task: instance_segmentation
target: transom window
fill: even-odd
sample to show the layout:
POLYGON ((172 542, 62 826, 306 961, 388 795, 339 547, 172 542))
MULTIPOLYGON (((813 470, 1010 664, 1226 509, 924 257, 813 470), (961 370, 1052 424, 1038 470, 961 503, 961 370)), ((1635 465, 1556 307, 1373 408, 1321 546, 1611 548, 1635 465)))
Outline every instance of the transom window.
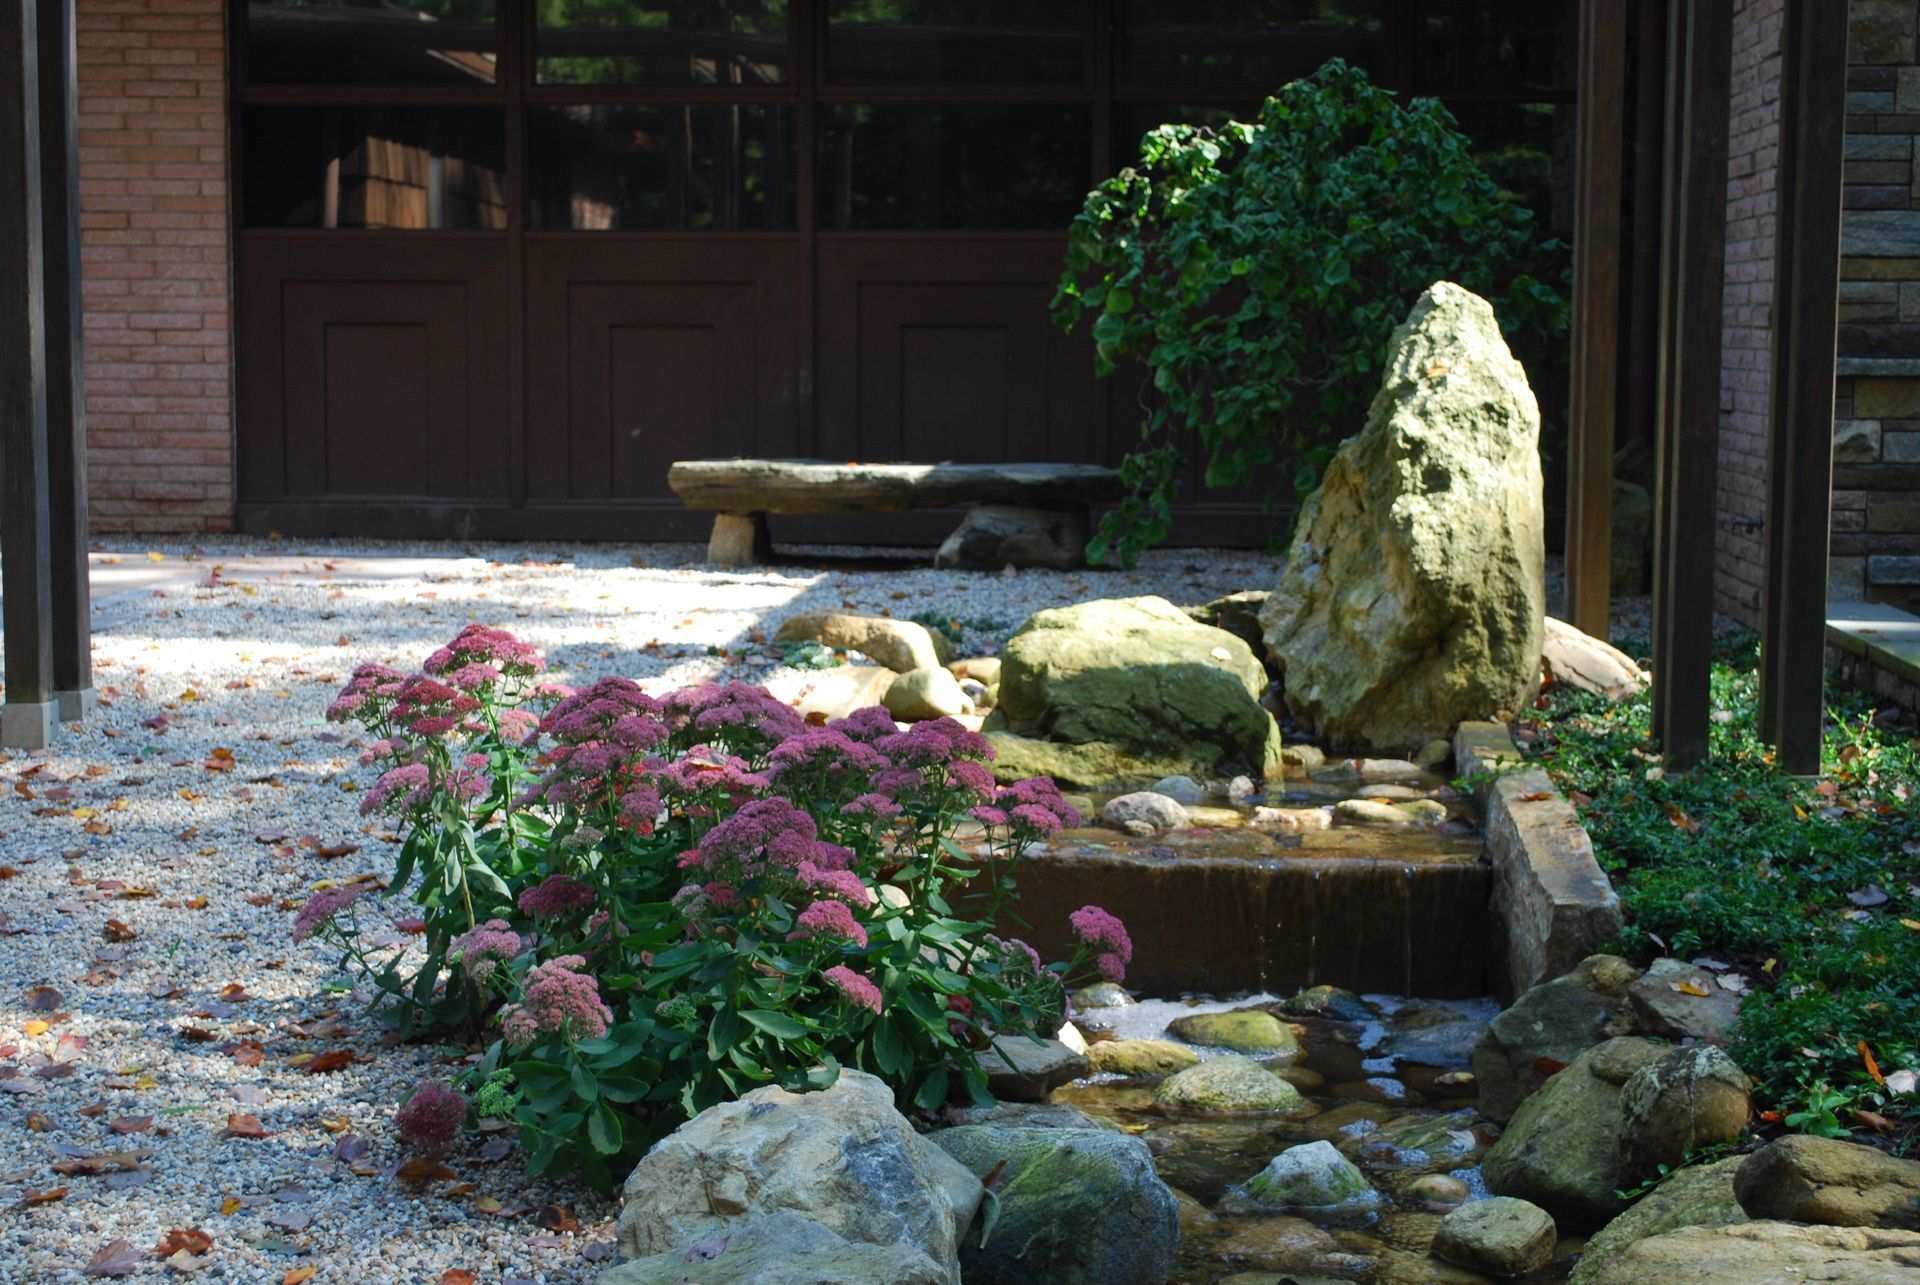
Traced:
POLYGON ((1141 133, 1164 120, 1209 123, 1250 115, 1273 88, 1341 56, 1397 90, 1441 95, 1476 142, 1484 166, 1559 231, 1571 224, 1572 6, 1525 0, 518 0, 253 0, 234 7, 240 207, 245 228, 489 233, 723 231, 806 235, 897 230, 1064 230, 1091 184, 1136 156, 1141 133))

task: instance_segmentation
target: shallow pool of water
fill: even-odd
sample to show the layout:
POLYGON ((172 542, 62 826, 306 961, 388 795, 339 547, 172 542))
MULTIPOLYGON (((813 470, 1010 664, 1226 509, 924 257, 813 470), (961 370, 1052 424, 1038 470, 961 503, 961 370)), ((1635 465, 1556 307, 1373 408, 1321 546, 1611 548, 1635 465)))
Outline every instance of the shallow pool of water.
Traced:
MULTIPOLYGON (((1099 1075, 1061 1087, 1052 1097, 1144 1138, 1160 1174, 1181 1198, 1183 1239, 1174 1280, 1189 1285, 1273 1285, 1357 1281, 1376 1285, 1455 1284, 1491 1279, 1441 1263, 1426 1252, 1445 1207, 1422 1198, 1444 1182, 1410 1190, 1417 1179, 1438 1174, 1457 1180, 1466 1200, 1487 1197, 1478 1162, 1495 1135, 1475 1113, 1475 1090, 1467 1065, 1472 1044, 1499 1008, 1492 999, 1422 1000, 1390 995, 1363 996, 1374 1012, 1367 1020, 1341 1021, 1289 1013, 1279 995, 1255 994, 1231 998, 1146 999, 1128 1006, 1083 1009, 1074 1020, 1090 1039, 1157 1039, 1175 1041, 1166 1025, 1183 1014, 1264 1008, 1302 1031, 1298 1055, 1260 1060, 1302 1090, 1304 1105, 1285 1115, 1231 1118, 1168 1115, 1154 1106, 1154 1081, 1099 1075), (1260 1211, 1244 1199, 1243 1184, 1286 1147, 1326 1139, 1360 1168, 1385 1198, 1376 1211, 1334 1220, 1260 1211)), ((1529 1284, 1565 1279, 1579 1242, 1563 1239, 1548 1270, 1523 1279, 1529 1284)), ((1188 1044, 1200 1058, 1223 1056, 1227 1051, 1188 1044)))

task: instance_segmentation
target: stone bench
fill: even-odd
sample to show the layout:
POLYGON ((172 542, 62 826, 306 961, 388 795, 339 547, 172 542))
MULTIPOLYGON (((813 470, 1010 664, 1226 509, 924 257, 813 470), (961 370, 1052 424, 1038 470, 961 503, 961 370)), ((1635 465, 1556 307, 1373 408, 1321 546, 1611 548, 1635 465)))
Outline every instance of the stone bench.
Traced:
POLYGON ((668 472, 669 487, 692 509, 718 510, 709 543, 708 560, 724 567, 766 562, 772 551, 765 518, 769 514, 817 515, 904 512, 919 509, 965 506, 968 515, 935 555, 935 566, 990 570, 1005 565, 1069 568, 1083 566, 1090 503, 1118 499, 1124 490, 1116 470, 1094 465, 1038 463, 972 464, 869 464, 803 460, 729 459, 675 462, 668 472))

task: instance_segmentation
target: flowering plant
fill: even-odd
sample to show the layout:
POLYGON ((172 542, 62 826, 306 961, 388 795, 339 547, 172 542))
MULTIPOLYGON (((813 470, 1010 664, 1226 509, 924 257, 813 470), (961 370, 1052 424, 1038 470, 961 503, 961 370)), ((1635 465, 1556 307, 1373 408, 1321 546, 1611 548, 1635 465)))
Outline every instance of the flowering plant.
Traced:
MULTIPOLYGON (((713 683, 656 697, 612 676, 575 692, 546 680, 535 650, 501 631, 470 625, 417 674, 363 665, 328 712, 375 735, 362 760, 380 770, 362 809, 394 815, 405 834, 391 886, 422 907, 424 954, 380 957, 357 926, 358 891, 324 890, 296 918, 295 935, 332 941, 409 1025, 468 1026, 492 1037, 469 1077, 473 1114, 515 1122, 535 1173, 576 1164, 604 1186, 654 1138, 703 1108, 762 1084, 824 1087, 848 1064, 886 1077, 905 1102, 931 1110, 957 1089, 982 1100, 986 1081, 975 1055, 998 1038, 1050 1035, 1061 1022, 1066 987, 1083 976, 1121 977, 1132 949, 1120 922, 1094 906, 1075 913, 1076 958, 1048 965, 1024 942, 993 933, 1016 890, 1012 869, 1033 841, 1080 820, 1047 779, 996 786, 988 741, 948 719, 900 727, 879 707, 816 725, 753 685, 713 683)), ((410 1103, 409 1126, 439 1145, 453 1090, 436 1083, 410 1103)))

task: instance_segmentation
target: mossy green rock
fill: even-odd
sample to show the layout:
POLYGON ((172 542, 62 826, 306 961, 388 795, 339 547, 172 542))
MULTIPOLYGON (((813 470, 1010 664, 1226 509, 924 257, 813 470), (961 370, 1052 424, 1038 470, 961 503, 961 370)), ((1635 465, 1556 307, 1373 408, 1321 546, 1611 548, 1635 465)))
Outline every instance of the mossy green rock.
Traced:
POLYGON ((1229 1049, 1239 1052, 1271 1055, 1298 1051, 1298 1042, 1291 1029, 1268 1012, 1260 1010, 1243 1010, 1228 1012, 1193 1014, 1174 1019, 1167 1028, 1177 1038, 1192 1044, 1229 1049))
POLYGON ((1230 1056, 1205 1060, 1170 1077, 1159 1086, 1154 1098, 1162 1108, 1184 1113, 1238 1115, 1292 1110, 1301 1104, 1301 1094, 1291 1083, 1246 1057, 1230 1056))
POLYGON ((1247 1198, 1266 1208, 1308 1212, 1325 1216, 1343 1212, 1363 1213, 1380 1205, 1382 1198, 1355 1164, 1345 1157, 1329 1142, 1324 1140, 1293 1146, 1274 1157, 1267 1167, 1247 1182, 1247 1198))
POLYGON ((1064 1285, 1159 1285, 1170 1276, 1180 1237, 1180 1213, 1174 1193, 1156 1175, 1147 1147, 1140 1139, 1102 1130, 968 1126, 935 1132, 930 1139, 982 1178, 1004 1163, 994 1185, 999 1212, 986 1246, 981 1246, 978 1223, 963 1236, 960 1260, 963 1279, 970 1285, 1014 1285, 1042 1281, 1064 1285))
POLYGON ((1025 736, 991 725, 982 730, 995 751, 993 770, 997 780, 1006 783, 1038 776, 1050 777, 1062 785, 1093 789, 1123 787, 1176 772, 1211 770, 1199 754, 1188 755, 1175 746, 1162 746, 1160 755, 1146 754, 1106 742, 1072 744, 1025 736))
MULTIPOLYGON (((1012 734, 1064 745, 1102 747, 1096 759, 1166 765, 1149 779, 1182 774, 1201 778, 1245 772, 1257 776, 1278 765, 1281 746, 1277 725, 1260 701, 1269 680, 1248 642, 1231 633, 1199 623, 1162 598, 1098 600, 1036 613, 1011 637, 1003 653, 998 705, 1012 734)), ((1124 777, 1084 775, 1085 763, 1065 779, 1092 785, 1124 777)))
POLYGON ((909 1245, 850 1242, 822 1225, 785 1210, 733 1223, 690 1244, 622 1263, 599 1274, 595 1285, 816 1285, 824 1280, 846 1285, 947 1285, 949 1278, 932 1260, 909 1245))
POLYGON ((1378 1016, 1378 1010, 1353 992, 1330 985, 1319 985, 1301 991, 1281 1003, 1280 1007, 1289 1015, 1299 1017, 1311 1017, 1343 1022, 1360 1023, 1370 1021, 1378 1016))
POLYGON ((1183 1045, 1161 1040, 1118 1040, 1096 1042, 1089 1047, 1088 1059, 1097 1071, 1135 1078, 1155 1078, 1167 1076, 1197 1064, 1200 1060, 1197 1054, 1183 1045))
POLYGON ((1599 1278, 1603 1269, 1633 1243, 1685 1227, 1712 1227, 1749 1221, 1734 1192, 1734 1177, 1745 1157, 1735 1156, 1710 1165, 1681 1168, 1589 1239, 1570 1278, 1570 1285, 1582 1285, 1599 1278))
POLYGON ((1629 1172, 1620 1141, 1622 1084, 1637 1071, 1661 1059, 1672 1047, 1636 1037, 1619 1037, 1588 1049, 1521 1104, 1501 1137, 1487 1153, 1481 1167, 1490 1191, 1531 1201, 1574 1229, 1592 1229, 1616 1217, 1627 1205, 1616 1193, 1640 1177, 1629 1172))

